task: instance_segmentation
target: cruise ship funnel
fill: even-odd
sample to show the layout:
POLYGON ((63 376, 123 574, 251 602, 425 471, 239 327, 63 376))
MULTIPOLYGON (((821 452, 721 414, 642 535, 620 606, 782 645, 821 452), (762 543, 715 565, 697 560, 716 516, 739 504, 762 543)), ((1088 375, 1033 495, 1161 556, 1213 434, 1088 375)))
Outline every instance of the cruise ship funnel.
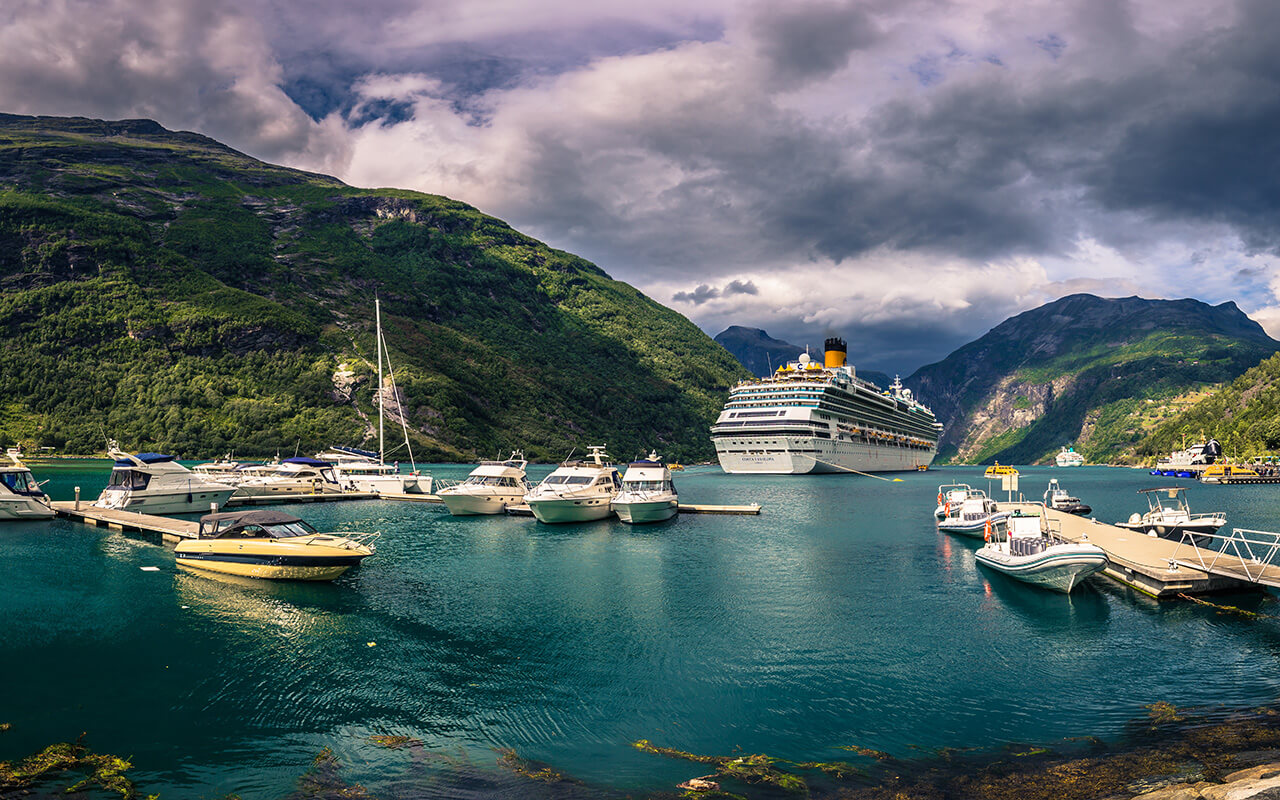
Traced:
POLYGON ((825 367, 830 368, 841 367, 845 365, 847 356, 847 347, 846 343, 843 339, 836 337, 827 338, 824 344, 825 356, 825 367))

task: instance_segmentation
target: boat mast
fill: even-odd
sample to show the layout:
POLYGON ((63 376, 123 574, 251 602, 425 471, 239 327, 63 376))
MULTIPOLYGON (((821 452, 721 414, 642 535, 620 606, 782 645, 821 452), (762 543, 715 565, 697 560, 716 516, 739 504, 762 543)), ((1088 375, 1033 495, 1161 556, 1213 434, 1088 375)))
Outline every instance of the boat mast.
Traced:
POLYGON ((384 464, 384 437, 383 430, 384 426, 383 377, 383 344, 380 313, 380 299, 375 296, 376 339, 377 343, 377 362, 378 384, 377 392, 379 419, 378 429, 379 437, 379 465, 384 464))

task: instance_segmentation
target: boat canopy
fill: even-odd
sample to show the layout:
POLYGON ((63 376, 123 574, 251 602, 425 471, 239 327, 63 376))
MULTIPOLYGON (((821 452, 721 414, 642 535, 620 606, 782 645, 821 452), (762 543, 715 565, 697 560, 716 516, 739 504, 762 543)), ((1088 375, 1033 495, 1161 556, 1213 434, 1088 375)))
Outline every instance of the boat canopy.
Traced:
POLYGON ((273 510, 253 510, 251 511, 229 512, 205 515, 200 518, 199 538, 284 538, 314 534, 317 530, 296 516, 273 510))
POLYGON ((329 448, 335 452, 349 454, 371 459, 378 459, 378 453, 359 449, 353 447, 337 446, 329 448))
POLYGON ((294 464, 317 467, 326 467, 331 466, 330 462, 308 457, 293 457, 284 459, 282 463, 289 464, 294 464))
MULTIPOLYGON (((171 462, 175 460, 175 456, 155 453, 140 453, 132 457, 145 464, 153 464, 171 462)), ((115 465, 123 467, 136 466, 132 461, 123 459, 115 460, 115 465)))

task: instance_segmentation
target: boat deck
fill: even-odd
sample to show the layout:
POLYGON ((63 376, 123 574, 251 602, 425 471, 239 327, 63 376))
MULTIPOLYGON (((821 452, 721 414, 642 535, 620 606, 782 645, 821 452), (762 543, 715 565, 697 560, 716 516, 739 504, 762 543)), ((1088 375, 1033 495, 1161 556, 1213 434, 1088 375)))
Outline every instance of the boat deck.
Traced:
MULTIPOLYGON (((1108 565, 1103 574, 1132 588, 1157 598, 1244 589, 1257 584, 1222 567, 1215 567, 1212 573, 1191 565, 1186 559, 1195 557, 1195 550, 1176 541, 1150 536, 1086 518, 1027 503, 999 503, 1000 508, 1038 514, 1044 512, 1051 521, 1060 525, 1061 535, 1072 542, 1086 541, 1102 548, 1107 553, 1108 565)), ((1276 570, 1276 578, 1280 581, 1280 568, 1271 568, 1276 570)))

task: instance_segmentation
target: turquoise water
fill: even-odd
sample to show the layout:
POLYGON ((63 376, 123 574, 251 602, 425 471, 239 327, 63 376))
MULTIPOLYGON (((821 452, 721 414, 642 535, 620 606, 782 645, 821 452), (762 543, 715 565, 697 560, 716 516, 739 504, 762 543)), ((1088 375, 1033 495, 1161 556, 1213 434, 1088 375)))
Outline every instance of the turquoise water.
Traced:
MULTIPOLYGON (((614 522, 548 527, 526 518, 454 518, 437 506, 375 501, 296 506, 294 511, 323 529, 381 532, 377 556, 331 585, 220 580, 176 571, 171 551, 132 537, 62 521, 0 525, 5 562, 0 594, 0 720, 14 726, 0 737, 0 760, 87 732, 94 749, 132 756, 139 784, 166 797, 282 798, 321 747, 332 747, 353 779, 380 796, 518 795, 495 767, 494 748, 509 747, 597 786, 630 791, 660 790, 700 772, 697 766, 640 753, 628 745, 636 738, 699 753, 762 752, 803 761, 849 758, 840 745, 860 745, 907 757, 941 746, 989 747, 1086 735, 1115 738, 1149 704, 1248 706, 1280 695, 1280 622, 1237 619, 1185 603, 1158 603, 1097 578, 1071 598, 1026 587, 975 567, 976 542, 938 534, 931 516, 938 484, 958 480, 985 487, 980 468, 937 469, 892 483, 846 476, 730 477, 713 468, 692 468, 676 477, 685 502, 764 504, 761 516, 684 516, 659 526, 631 527, 614 522), (367 741, 371 734, 411 735, 452 760, 428 764, 367 741)), ((1052 474, 1110 522, 1146 507, 1134 490, 1163 481, 1136 470, 1088 468, 1024 470, 1023 492, 1037 497, 1052 474)), ((1193 511, 1225 510, 1231 526, 1280 529, 1280 486, 1211 486, 1189 485, 1193 511)), ((35 467, 57 499, 69 499, 76 484, 91 499, 106 481, 106 462, 35 467)), ((1280 613, 1280 604, 1266 595, 1227 598, 1265 613, 1280 613)), ((442 465, 436 477, 462 477, 469 467, 442 465)))

